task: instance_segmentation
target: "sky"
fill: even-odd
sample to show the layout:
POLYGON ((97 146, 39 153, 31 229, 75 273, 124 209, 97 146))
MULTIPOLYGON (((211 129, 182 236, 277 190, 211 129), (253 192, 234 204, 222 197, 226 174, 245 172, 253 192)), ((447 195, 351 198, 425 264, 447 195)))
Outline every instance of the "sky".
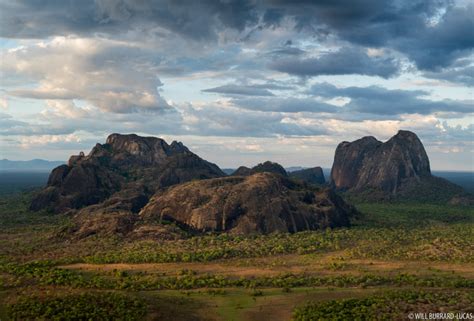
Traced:
POLYGON ((332 166, 336 146, 343 141, 350 141, 369 135, 385 141, 402 129, 414 131, 425 145, 433 170, 474 170, 474 2, 469 0, 320 0, 308 1, 264 0, 179 1, 167 0, 0 0, 0 157, 15 160, 33 159, 66 160, 71 154, 88 153, 97 142, 103 143, 110 133, 134 133, 181 141, 198 155, 223 167, 251 166, 266 160, 276 161, 286 166, 332 166))

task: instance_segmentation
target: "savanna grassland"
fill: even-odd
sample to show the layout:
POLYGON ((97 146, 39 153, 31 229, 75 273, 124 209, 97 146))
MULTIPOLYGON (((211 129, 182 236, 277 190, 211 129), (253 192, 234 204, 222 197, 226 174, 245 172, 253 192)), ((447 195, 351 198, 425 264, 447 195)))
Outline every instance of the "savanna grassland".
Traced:
POLYGON ((65 234, 70 218, 63 215, 52 215, 44 212, 32 213, 27 210, 31 193, 2 196, 0 202, 0 319, 36 319, 53 320, 82 319, 100 320, 111 319, 136 320, 323 320, 404 320, 410 312, 474 312, 474 208, 429 204, 405 203, 365 203, 353 200, 361 214, 352 221, 353 227, 322 231, 248 236, 217 235, 189 236, 179 240, 134 240, 93 236, 83 239, 72 239, 65 234))

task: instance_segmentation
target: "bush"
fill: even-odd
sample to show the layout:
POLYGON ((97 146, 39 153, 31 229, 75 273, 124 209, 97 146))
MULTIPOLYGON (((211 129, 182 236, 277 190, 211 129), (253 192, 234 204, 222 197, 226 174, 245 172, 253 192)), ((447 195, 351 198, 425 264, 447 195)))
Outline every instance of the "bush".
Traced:
POLYGON ((142 320, 145 315, 146 307, 142 301, 115 293, 86 293, 73 295, 48 297, 43 298, 35 296, 23 297, 19 299, 16 303, 8 307, 8 315, 14 320, 29 320, 33 319, 56 320, 142 320))
POLYGON ((448 291, 438 292, 416 291, 413 290, 409 291, 398 291, 375 295, 367 298, 359 299, 334 300, 326 302, 310 303, 294 310, 293 317, 293 321, 346 320, 403 320, 407 319, 409 313, 435 312, 450 311, 459 311, 470 312, 474 303, 474 297, 464 292, 448 291))

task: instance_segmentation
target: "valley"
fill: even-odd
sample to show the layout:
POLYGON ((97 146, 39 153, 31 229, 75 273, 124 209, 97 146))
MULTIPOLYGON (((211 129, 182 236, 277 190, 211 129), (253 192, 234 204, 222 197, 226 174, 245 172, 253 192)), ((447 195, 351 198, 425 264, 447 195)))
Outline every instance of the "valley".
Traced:
POLYGON ((474 0, 358 0, 354 1, 222 0, 181 1, 165 0, 0 0, 0 321, 353 321, 474 320, 474 0))
POLYGON ((420 140, 413 132, 401 131, 385 143, 368 136, 351 143, 342 142, 336 150, 335 163, 327 182, 321 166, 289 173, 278 163, 267 161, 250 168, 242 166, 228 176, 218 166, 201 158, 179 142, 168 144, 160 138, 112 134, 104 144, 96 144, 88 155, 82 152, 52 170, 44 188, 27 187, 20 193, 15 186, 0 196, 0 319, 27 320, 168 320, 172 321, 331 320, 407 320, 409 313, 456 311, 460 313, 474 313, 474 210, 472 196, 456 184, 432 175, 428 157, 420 140))
MULTIPOLYGON (((224 234, 190 235, 178 240, 130 240, 125 238, 101 236, 72 240, 57 233, 70 223, 70 218, 46 213, 32 213, 27 208, 32 194, 18 194, 2 198, 0 209, 2 226, 0 236, 2 319, 17 308, 22 318, 26 318, 24 306, 34 304, 40 312, 73 309, 81 295, 119 294, 107 308, 120 313, 120 300, 137 300, 137 319, 156 320, 231 320, 289 320, 305 309, 309 302, 330 302, 334 300, 371 298, 392 293, 440 293, 472 297, 474 283, 474 209, 433 204, 421 204, 355 203, 361 214, 351 227, 320 231, 241 236, 224 234), (66 298, 60 306, 47 310, 48 302, 57 297, 66 298)), ((464 305, 462 311, 470 311, 472 305, 464 305)), ((91 311, 99 316, 101 311, 91 311)))

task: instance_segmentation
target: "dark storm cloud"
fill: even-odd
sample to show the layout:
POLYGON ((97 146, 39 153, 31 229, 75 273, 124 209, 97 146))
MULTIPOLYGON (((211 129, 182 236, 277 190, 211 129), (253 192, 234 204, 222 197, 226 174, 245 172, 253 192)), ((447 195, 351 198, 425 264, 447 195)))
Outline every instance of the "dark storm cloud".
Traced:
POLYGON ((352 112, 382 115, 419 114, 429 114, 437 112, 472 113, 474 109, 473 102, 467 102, 447 100, 433 101, 422 97, 430 94, 428 92, 419 90, 414 91, 400 90, 391 90, 381 87, 376 86, 364 87, 353 87, 339 88, 327 83, 314 85, 309 92, 314 95, 327 98, 342 97, 350 98, 350 102, 343 106, 344 112, 352 112))
POLYGON ((23 0, 15 1, 2 0, 0 3, 0 36, 8 38, 43 38, 54 35, 60 35, 94 32, 98 25, 95 19, 95 13, 96 7, 93 1, 66 1, 56 0, 34 1, 23 0))
POLYGON ((282 72, 303 77, 325 75, 337 75, 358 74, 388 78, 396 74, 398 70, 398 63, 394 58, 388 57, 370 57, 363 49, 357 48, 343 48, 338 51, 333 53, 328 53, 316 58, 305 58, 295 59, 287 58, 277 60, 269 64, 269 68, 282 72))
POLYGON ((450 67, 441 69, 436 71, 427 71, 423 73, 423 77, 430 78, 450 82, 454 84, 459 84, 469 86, 471 87, 474 86, 474 54, 469 57, 465 58, 456 60, 450 67))
POLYGON ((424 77, 447 81, 453 83, 459 84, 463 84, 469 86, 474 87, 474 66, 469 66, 461 68, 450 68, 438 71, 439 72, 427 72, 423 74, 424 77))
POLYGON ((305 51, 300 49, 300 48, 289 46, 288 45, 283 47, 275 49, 269 52, 269 55, 274 56, 297 56, 301 55, 305 53, 305 51))
POLYGON ((399 51, 404 53, 413 61, 414 61, 419 69, 433 71, 443 67, 449 66, 459 58, 473 53, 474 43, 474 4, 471 4, 465 8, 448 8, 446 14, 442 17, 438 23, 430 27, 422 27, 405 37, 398 39, 389 40, 389 44, 399 51))
POLYGON ((470 4, 466 7, 456 7, 454 1, 446 0, 427 1, 423 0, 405 0, 401 1, 383 0, 362 0, 346 1, 342 0, 328 1, 277 1, 268 2, 286 10, 286 15, 294 18, 297 22, 297 28, 301 30, 315 30, 319 26, 326 26, 328 31, 351 43, 371 47, 389 47, 401 51, 417 64, 418 69, 431 70, 448 65, 458 57, 468 54, 474 45, 474 5, 470 4))
POLYGON ((22 38, 41 38, 53 35, 82 34, 97 32, 113 34, 119 34, 131 29, 138 29, 143 30, 161 27, 187 37, 196 39, 215 38, 217 26, 239 30, 243 30, 247 24, 255 24, 258 18, 250 1, 243 0, 227 1, 184 1, 162 0, 139 1, 127 0, 98 0, 66 1, 56 0, 34 1, 13 1, 3 0, 0 4, 2 15, 0 27, 0 33, 1 37, 22 38))
MULTIPOLYGON (((295 22, 295 31, 307 32, 312 36, 333 35, 352 44, 368 47, 385 47, 397 50, 407 55, 422 70, 433 70, 448 66, 458 58, 470 54, 474 44, 474 5, 470 4, 463 8, 454 6, 455 2, 450 0, 402 0, 398 1, 386 0, 340 0, 292 1, 275 0, 183 1, 161 0, 138 1, 128 0, 97 0, 69 1, 55 0, 33 1, 22 0, 16 1, 0 0, 0 36, 11 38, 42 38, 54 35, 67 35, 71 34, 88 35, 102 33, 114 37, 120 37, 132 30, 145 34, 159 34, 166 30, 190 39, 201 40, 216 40, 218 33, 226 29, 243 31, 248 27, 254 33, 267 28, 275 28, 282 25, 289 19, 295 22)), ((280 54, 302 54, 297 48, 280 49, 280 54)))

